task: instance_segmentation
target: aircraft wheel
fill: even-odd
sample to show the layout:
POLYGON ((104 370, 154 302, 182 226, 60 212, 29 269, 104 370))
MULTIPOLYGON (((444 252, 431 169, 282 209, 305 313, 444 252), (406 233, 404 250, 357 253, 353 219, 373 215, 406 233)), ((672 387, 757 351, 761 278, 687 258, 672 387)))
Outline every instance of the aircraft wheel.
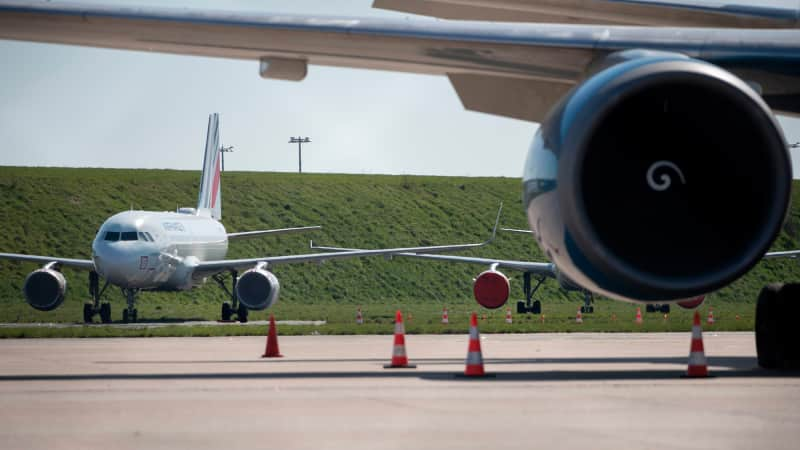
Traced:
POLYGON ((662 305, 661 308, 660 312, 664 314, 669 314, 671 309, 670 305, 668 304, 664 304, 666 305, 662 305))
POLYGON ((128 309, 124 309, 122 319, 123 323, 129 323, 129 313, 128 309))
POLYGON ((246 307, 242 305, 240 305, 238 309, 237 314, 239 322, 244 323, 248 322, 248 311, 246 307))
POLYGON ((223 302, 221 310, 221 319, 224 321, 230 321, 233 314, 233 310, 230 302, 223 302))
POLYGON ((101 322, 106 324, 111 323, 111 307, 110 303, 102 303, 100 309, 100 314, 101 322))
POLYGON ((800 284, 790 283, 786 284, 771 284, 762 288, 757 301, 755 331, 758 362, 761 367, 770 369, 793 368, 800 366, 800 333, 795 330, 791 323, 791 315, 788 314, 790 303, 800 298, 800 284))
POLYGON ((518 301, 517 304, 517 313, 520 314, 525 314, 528 312, 526 304, 524 301, 518 301))
POLYGON ((83 317, 84 323, 92 323, 94 314, 93 304, 91 303, 85 303, 83 309, 83 317))
POLYGON ((541 314, 542 309, 541 302, 537 300, 533 302, 531 310, 531 313, 537 315, 541 314))

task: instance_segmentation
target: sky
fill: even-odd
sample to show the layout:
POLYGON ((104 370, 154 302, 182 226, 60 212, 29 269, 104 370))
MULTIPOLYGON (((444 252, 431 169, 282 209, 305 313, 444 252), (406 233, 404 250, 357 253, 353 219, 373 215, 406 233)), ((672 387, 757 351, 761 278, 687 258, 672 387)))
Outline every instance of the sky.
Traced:
MULTIPOLYGON (((310 66, 307 78, 301 82, 265 80, 258 77, 258 62, 168 55, 0 40, 0 140, 0 165, 35 166, 201 169, 208 113, 221 113, 221 143, 235 147, 225 160, 226 170, 296 172, 297 168, 297 145, 287 143, 291 136, 309 137, 313 142, 303 146, 303 172, 368 173, 519 177, 528 147, 538 124, 465 110, 446 77, 310 66)), ((170 0, 116 0, 123 4, 184 6, 230 10, 255 10, 286 13, 368 17, 407 17, 416 21, 430 19, 371 9, 371 0, 303 0, 281 1, 257 0, 170 0)), ((780 119, 789 142, 800 142, 800 119, 780 119)), ((794 174, 800 174, 800 152, 794 151, 794 174)), ((791 5, 797 0, 778 0, 778 5, 791 5)), ((104 0, 82 0, 81 3, 100 3, 104 0)))

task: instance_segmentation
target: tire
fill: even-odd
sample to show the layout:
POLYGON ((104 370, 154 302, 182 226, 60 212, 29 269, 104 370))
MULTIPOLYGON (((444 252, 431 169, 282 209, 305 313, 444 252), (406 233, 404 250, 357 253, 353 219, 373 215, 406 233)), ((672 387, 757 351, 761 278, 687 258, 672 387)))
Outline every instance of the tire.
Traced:
POLYGON ((535 300, 537 301, 534 301, 531 309, 531 313, 536 315, 540 315, 542 310, 541 302, 539 300, 535 300))
POLYGON ((93 304, 91 303, 85 303, 83 309, 83 319, 84 323, 92 323, 94 314, 93 304))
POLYGON ((233 310, 230 302, 223 302, 221 309, 221 319, 224 321, 230 321, 233 314, 233 310))
POLYGON ((101 305, 100 312, 101 322, 105 324, 111 323, 111 308, 110 303, 102 303, 101 305))
POLYGON ((237 312, 237 317, 240 323, 247 323, 248 321, 248 310, 245 306, 241 305, 240 305, 237 312))
POLYGON ((756 344, 759 365, 764 368, 773 369, 800 368, 800 334, 791 323, 790 307, 800 296, 800 284, 789 283, 787 284, 772 284, 762 288, 757 301, 755 326, 756 344))
POLYGON ((670 305, 668 304, 664 305, 662 305, 661 308, 660 312, 664 314, 669 314, 671 309, 670 305))

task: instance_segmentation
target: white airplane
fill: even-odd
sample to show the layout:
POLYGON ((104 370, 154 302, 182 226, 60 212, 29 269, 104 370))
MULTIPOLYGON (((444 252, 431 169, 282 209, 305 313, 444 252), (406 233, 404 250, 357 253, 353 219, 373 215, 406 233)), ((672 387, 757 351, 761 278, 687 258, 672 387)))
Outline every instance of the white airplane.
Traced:
MULTIPOLYGON (((776 237, 788 212, 792 173, 787 143, 773 113, 800 115, 800 7, 721 5, 692 0, 416 0, 375 0, 377 7, 458 20, 428 21, 273 15, 265 13, 121 6, 111 3, 91 6, 18 0, 0 0, 0 38, 258 61, 261 77, 301 81, 311 64, 401 71, 447 76, 467 109, 541 123, 522 167, 523 203, 533 236, 565 281, 590 291, 625 301, 661 304, 695 298, 730 284, 759 262, 776 237)), ((768 368, 800 363, 800 332, 786 319, 799 284, 767 285, 759 297, 756 318, 756 343, 760 365, 768 368)))
POLYGON ((467 244, 278 256, 225 260, 229 241, 254 237, 317 230, 318 226, 227 233, 221 222, 222 213, 219 130, 219 116, 212 113, 209 121, 197 208, 179 208, 177 212, 125 211, 108 218, 101 226, 92 244, 92 260, 8 253, 0 253, 0 258, 41 263, 43 267, 30 273, 24 282, 23 293, 28 303, 37 310, 50 311, 61 305, 66 296, 67 280, 59 269, 64 266, 90 271, 89 288, 93 301, 84 305, 83 320, 90 323, 96 313, 104 324, 112 321, 110 303, 101 303, 101 297, 109 285, 119 286, 127 301, 127 308, 123 311, 122 322, 137 321, 136 296, 141 291, 181 291, 199 287, 211 276, 232 298, 222 304, 221 318, 229 321, 235 312, 239 321, 247 322, 248 310, 263 310, 273 305, 278 299, 280 288, 279 279, 269 270, 274 265, 291 263, 320 262, 331 259, 372 256, 411 251, 439 252, 464 250, 485 245, 494 238, 498 221, 490 239, 480 244, 467 244), (225 273, 230 273, 231 289, 226 288, 225 273), (106 279, 101 291, 99 277, 106 279))

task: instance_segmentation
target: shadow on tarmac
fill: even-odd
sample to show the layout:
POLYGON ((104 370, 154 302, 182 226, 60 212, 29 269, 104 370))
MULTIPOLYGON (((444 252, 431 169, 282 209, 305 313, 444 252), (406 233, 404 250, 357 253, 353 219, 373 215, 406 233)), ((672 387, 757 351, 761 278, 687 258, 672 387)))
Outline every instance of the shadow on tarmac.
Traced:
MULTIPOLYGON (((250 380, 291 379, 370 379, 415 378, 434 381, 473 381, 479 379, 484 382, 524 382, 593 381, 678 380, 685 374, 685 369, 644 370, 627 368, 623 370, 569 370, 509 371, 491 372, 493 364, 613 364, 646 363, 680 365, 685 366, 687 358, 667 357, 656 358, 624 357, 598 358, 580 358, 507 359, 497 358, 483 360, 491 377, 481 378, 463 377, 463 359, 415 359, 411 361, 421 367, 428 365, 452 365, 459 368, 452 371, 428 371, 415 369, 395 370, 382 370, 376 365, 386 363, 386 359, 295 359, 243 360, 225 361, 219 360, 197 361, 106 361, 97 363, 114 364, 198 364, 263 363, 274 364, 306 362, 314 363, 337 362, 364 362, 376 364, 375 371, 314 371, 268 372, 155 373, 128 374, 124 373, 0 375, 0 382, 36 381, 139 380, 250 380)), ((765 370, 758 367, 755 357, 719 357, 708 359, 712 378, 800 378, 800 370, 786 371, 765 370), (714 370, 715 367, 728 367, 728 370, 714 370)))

